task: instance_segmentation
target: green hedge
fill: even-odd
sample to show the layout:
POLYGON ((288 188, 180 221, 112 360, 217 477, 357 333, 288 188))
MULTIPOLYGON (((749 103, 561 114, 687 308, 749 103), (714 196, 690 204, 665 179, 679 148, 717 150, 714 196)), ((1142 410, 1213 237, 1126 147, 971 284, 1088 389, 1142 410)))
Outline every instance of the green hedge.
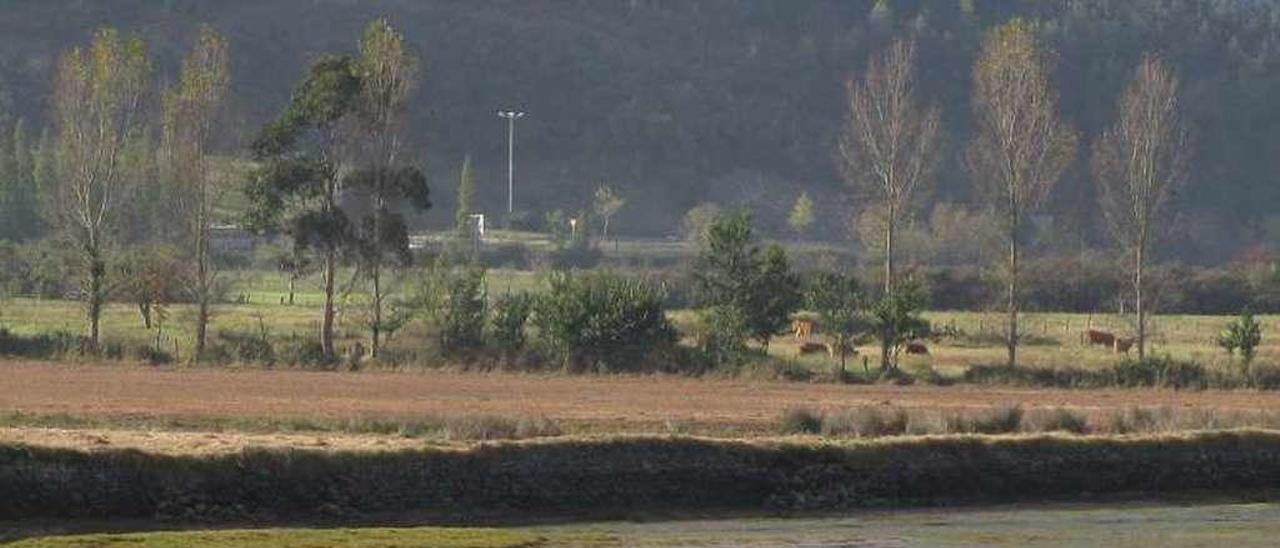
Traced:
POLYGON ((1280 432, 1231 431, 1173 436, 1136 438, 951 436, 833 444, 799 442, 753 443, 681 438, 632 438, 491 444, 467 450, 428 449, 396 452, 329 452, 302 450, 251 450, 220 456, 163 456, 131 450, 86 451, 0 444, 0 519, 43 517, 151 518, 189 520, 275 520, 297 518, 356 518, 374 513, 412 510, 450 515, 522 516, 610 511, 833 509, 878 505, 933 504, 952 501, 1006 501, 1112 493, 1161 494, 1191 489, 1248 490, 1280 487, 1280 432))

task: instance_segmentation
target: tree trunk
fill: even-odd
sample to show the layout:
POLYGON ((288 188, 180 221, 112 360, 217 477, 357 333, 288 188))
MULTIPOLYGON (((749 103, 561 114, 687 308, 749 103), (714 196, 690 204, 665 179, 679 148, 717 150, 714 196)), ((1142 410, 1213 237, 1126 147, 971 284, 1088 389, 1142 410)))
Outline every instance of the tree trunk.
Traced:
POLYGON ((336 272, 337 268, 337 250, 331 247, 326 250, 324 271, 325 285, 325 300, 323 310, 323 320, 321 332, 321 341, 323 352, 326 358, 332 360, 336 355, 334 344, 334 325, 335 311, 334 304, 336 272))
MULTIPOLYGON (((896 212, 892 206, 888 208, 885 229, 884 288, 884 299, 892 298, 893 284, 893 262, 895 225, 894 218, 896 212)), ((893 366, 890 354, 890 340, 893 335, 891 326, 886 324, 881 326, 881 365, 883 371, 889 371, 893 366)))
POLYGON ((1016 229, 1017 225, 1016 221, 1011 223, 1011 227, 1009 235, 1009 275, 1007 301, 1008 323, 1008 351, 1007 366, 1011 369, 1016 367, 1016 357, 1018 341, 1018 265, 1018 250, 1016 229))
POLYGON ((377 358, 379 355, 381 335, 382 315, 382 302, 383 298, 381 290, 379 265, 376 262, 372 267, 373 271, 372 275, 373 289, 373 316, 371 330, 371 357, 377 358))
MULTIPOLYGON (((206 230, 206 217, 202 214, 198 221, 197 232, 197 273, 198 305, 193 356, 193 361, 198 363, 206 347, 211 287, 209 265, 208 240, 208 234, 206 230)), ((205 207, 202 202, 201 208, 205 207)), ((204 191, 202 187, 202 198, 204 191)))
POLYGON ((296 277, 292 274, 290 274, 288 280, 288 305, 294 305, 295 299, 294 300, 295 291, 296 277))
POLYGON ((1146 313, 1144 305, 1143 285, 1144 279, 1144 256, 1145 238, 1140 238, 1135 255, 1135 271, 1134 276, 1135 298, 1135 311, 1137 318, 1137 333, 1136 337, 1137 353, 1139 361, 1145 359, 1146 335, 1146 313))
POLYGON ((89 347, 94 352, 98 351, 100 340, 100 319, 104 301, 103 291, 105 272, 105 264, 100 255, 100 251, 96 242, 91 240, 86 247, 87 260, 89 269, 89 275, 87 296, 87 310, 89 334, 89 347))

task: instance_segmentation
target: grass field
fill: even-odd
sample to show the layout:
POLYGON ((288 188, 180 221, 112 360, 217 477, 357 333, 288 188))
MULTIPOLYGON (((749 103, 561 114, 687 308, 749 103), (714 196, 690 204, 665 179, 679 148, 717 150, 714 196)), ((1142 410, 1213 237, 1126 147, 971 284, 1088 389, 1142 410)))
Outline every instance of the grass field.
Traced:
MULTIPOLYGON (((1029 312, 1022 317, 1022 329, 1031 339, 1020 348, 1020 362, 1027 366, 1096 368, 1114 364, 1121 358, 1109 349, 1082 344, 1084 330, 1101 329, 1123 336, 1132 332, 1127 316, 1029 312)), ((937 326, 957 330, 962 336, 930 345, 930 356, 904 356, 903 363, 909 369, 932 369, 946 376, 957 376, 972 364, 1002 364, 1006 354, 1000 338, 1004 318, 999 314, 971 312, 932 312, 926 316, 937 326)), ((312 338, 319 331, 319 294, 303 293, 294 306, 281 305, 279 291, 251 290, 245 303, 219 305, 215 312, 213 329, 255 333, 265 332, 272 338, 312 338)), ((1231 317, 1168 315, 1152 317, 1152 347, 1154 354, 1198 362, 1213 370, 1235 367, 1235 361, 1213 343, 1231 317)), ((188 305, 170 305, 169 318, 158 338, 156 329, 147 330, 135 306, 114 302, 105 308, 103 323, 104 339, 137 344, 157 345, 183 359, 191 347, 193 311, 188 305)), ((0 326, 19 334, 30 335, 60 331, 76 333, 83 331, 83 306, 76 301, 15 298, 0 302, 0 326)), ((818 371, 830 371, 836 362, 825 355, 798 356, 798 341, 786 334, 775 338, 769 352, 778 359, 818 371)), ((489 273, 490 292, 533 290, 541 283, 536 273, 521 271, 496 271, 489 273)), ((1280 332, 1280 316, 1259 316, 1264 336, 1255 362, 1262 365, 1280 365, 1280 339, 1269 334, 1280 332)), ((339 344, 349 344, 366 336, 363 317, 356 306, 345 306, 339 310, 339 344)), ((864 356, 872 368, 878 364, 878 345, 873 343, 858 348, 860 355, 851 357, 850 368, 861 369, 864 356)), ((421 335, 412 326, 388 343, 393 347, 412 348, 421 344, 421 335)), ((671 317, 677 326, 688 326, 693 319, 690 311, 675 311, 671 317)))
POLYGON ((1140 501, 1126 504, 1115 503, 863 512, 836 516, 761 517, 741 519, 699 519, 585 523, 486 530, 431 528, 384 528, 293 530, 281 529, 81 535, 39 538, 10 544, 16 548, 60 548, 106 546, 202 547, 207 546, 256 547, 369 546, 386 547, 492 548, 526 546, 601 548, 629 546, 663 547, 678 546, 985 546, 1013 547, 1036 546, 1105 546, 1143 548, 1154 546, 1210 546, 1225 542, 1238 547, 1271 546, 1280 531, 1280 503, 1153 503, 1140 501))
MULTIPOLYGON (((1229 426, 1267 426, 1271 422, 1251 422, 1234 416, 1264 414, 1280 409, 1280 391, 1048 390, 960 386, 835 385, 725 378, 697 378, 662 376, 577 376, 552 374, 421 372, 377 372, 347 373, 282 370, 163 367, 25 362, 0 360, 0 408, 9 414, 1 419, 20 430, 0 431, 11 440, 25 428, 53 427, 72 430, 74 444, 163 443, 151 436, 124 443, 115 434, 106 436, 81 430, 192 431, 308 434, 294 441, 315 447, 318 439, 340 446, 332 437, 342 433, 379 434, 393 438, 418 437, 404 428, 448 428, 475 417, 544 418, 567 434, 680 433, 737 437, 778 435, 778 419, 796 407, 830 414, 875 406, 934 411, 975 411, 1018 404, 1030 412, 1067 407, 1095 417, 1135 407, 1204 414, 1229 426)), ((215 437, 185 442, 185 446, 212 447, 236 442, 215 437)), ((362 444, 397 442, 358 440, 362 444)))
POLYGON ((513 548, 543 545, 542 539, 529 533, 488 529, 472 529, 425 527, 399 529, 377 528, 343 529, 271 529, 76 535, 38 538, 9 544, 15 548, 86 548, 103 546, 173 548, 239 547, 248 548, 308 548, 326 546, 344 546, 374 548, 408 548, 415 547, 458 548, 513 548))

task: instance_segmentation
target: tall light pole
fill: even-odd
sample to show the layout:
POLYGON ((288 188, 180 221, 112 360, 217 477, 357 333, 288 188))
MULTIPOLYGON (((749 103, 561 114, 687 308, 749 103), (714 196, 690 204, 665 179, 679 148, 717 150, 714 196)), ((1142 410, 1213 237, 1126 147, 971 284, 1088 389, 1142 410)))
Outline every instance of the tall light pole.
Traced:
POLYGON ((526 112, 511 110, 500 110, 496 113, 501 117, 508 119, 509 133, 508 180, 508 214, 513 214, 513 191, 514 169, 514 131, 515 121, 521 117, 525 116, 526 112))

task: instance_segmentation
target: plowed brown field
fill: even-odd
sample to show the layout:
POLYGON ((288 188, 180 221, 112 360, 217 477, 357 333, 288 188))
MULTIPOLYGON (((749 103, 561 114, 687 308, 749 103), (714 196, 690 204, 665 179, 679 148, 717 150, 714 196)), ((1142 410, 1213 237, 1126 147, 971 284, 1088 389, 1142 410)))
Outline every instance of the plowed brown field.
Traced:
POLYGON ((1043 390, 975 387, 862 386, 654 376, 576 376, 494 373, 415 372, 411 373, 339 373, 294 371, 160 368, 111 365, 65 364, 0 360, 0 411, 87 416, 136 415, 163 417, 300 417, 334 419, 365 417, 401 418, 468 415, 541 416, 572 424, 591 424, 608 431, 645 431, 673 423, 728 426, 751 430, 773 424, 788 408, 838 409, 867 404, 892 404, 908 407, 957 408, 1020 404, 1028 408, 1068 406, 1094 410, 1132 406, 1204 407, 1219 410, 1280 410, 1280 392, 1222 391, 1180 392, 1161 390, 1043 390))

